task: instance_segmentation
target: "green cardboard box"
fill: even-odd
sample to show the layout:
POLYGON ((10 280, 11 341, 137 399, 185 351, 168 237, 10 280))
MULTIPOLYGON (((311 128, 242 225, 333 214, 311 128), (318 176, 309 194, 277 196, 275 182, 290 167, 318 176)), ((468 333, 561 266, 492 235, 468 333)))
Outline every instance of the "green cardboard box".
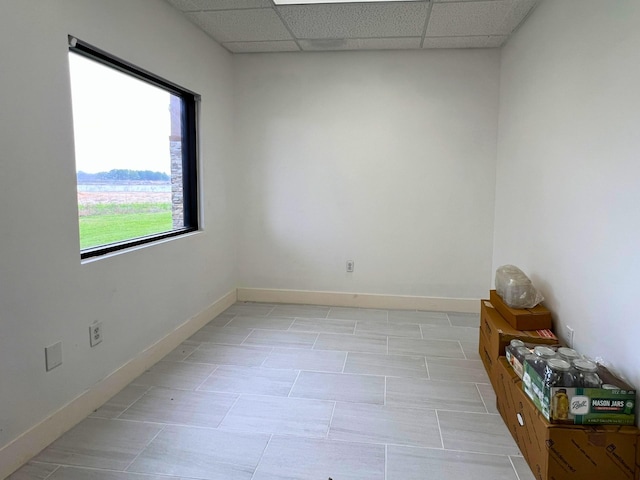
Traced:
POLYGON ((588 388, 570 387, 546 387, 541 376, 534 370, 530 362, 526 360, 524 366, 523 383, 523 390, 543 415, 550 423, 573 424, 586 424, 635 425, 635 412, 636 390, 624 382, 616 378, 609 372, 601 367, 598 373, 605 382, 619 386, 619 389, 588 388), (553 408, 554 396, 566 394, 568 401, 568 410, 566 418, 558 418, 554 413, 553 408))

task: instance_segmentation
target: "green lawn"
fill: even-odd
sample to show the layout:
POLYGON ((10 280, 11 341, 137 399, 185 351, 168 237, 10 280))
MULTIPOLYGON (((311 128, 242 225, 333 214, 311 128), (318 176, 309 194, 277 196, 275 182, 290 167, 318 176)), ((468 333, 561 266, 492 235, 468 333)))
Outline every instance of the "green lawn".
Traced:
POLYGON ((172 211, 166 211, 139 213, 102 214, 79 216, 80 236, 81 249, 85 249, 140 237, 169 231, 173 229, 172 211))

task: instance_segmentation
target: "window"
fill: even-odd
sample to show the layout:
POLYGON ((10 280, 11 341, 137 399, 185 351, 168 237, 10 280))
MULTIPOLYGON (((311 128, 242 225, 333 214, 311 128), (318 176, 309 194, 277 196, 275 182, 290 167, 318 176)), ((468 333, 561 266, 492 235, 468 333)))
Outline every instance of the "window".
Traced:
POLYGON ((196 106, 199 99, 197 95, 161 78, 70 37, 69 57, 73 113, 81 258, 86 258, 198 230, 196 106))

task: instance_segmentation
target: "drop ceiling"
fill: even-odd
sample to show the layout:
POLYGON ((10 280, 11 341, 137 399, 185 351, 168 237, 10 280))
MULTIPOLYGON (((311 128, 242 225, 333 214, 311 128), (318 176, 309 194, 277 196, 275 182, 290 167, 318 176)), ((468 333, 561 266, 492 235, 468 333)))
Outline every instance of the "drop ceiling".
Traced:
POLYGON ((539 0, 443 0, 387 1, 372 3, 333 3, 310 5, 275 5, 272 0, 167 0, 191 21, 228 50, 235 53, 306 51, 447 48, 493 48, 502 46, 515 29, 521 24, 539 0))

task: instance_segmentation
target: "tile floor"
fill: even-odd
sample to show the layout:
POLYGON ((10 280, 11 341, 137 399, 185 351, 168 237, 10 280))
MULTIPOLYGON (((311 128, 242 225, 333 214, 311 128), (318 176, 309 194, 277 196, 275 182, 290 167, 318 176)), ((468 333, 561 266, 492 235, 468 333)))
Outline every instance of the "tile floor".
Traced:
POLYGON ((238 303, 216 318, 65 435, 42 452, 9 479, 130 480, 189 479, 232 480, 382 480, 530 480, 534 479, 495 408, 495 397, 477 353, 478 315, 415 311, 396 311, 308 306, 238 303))

